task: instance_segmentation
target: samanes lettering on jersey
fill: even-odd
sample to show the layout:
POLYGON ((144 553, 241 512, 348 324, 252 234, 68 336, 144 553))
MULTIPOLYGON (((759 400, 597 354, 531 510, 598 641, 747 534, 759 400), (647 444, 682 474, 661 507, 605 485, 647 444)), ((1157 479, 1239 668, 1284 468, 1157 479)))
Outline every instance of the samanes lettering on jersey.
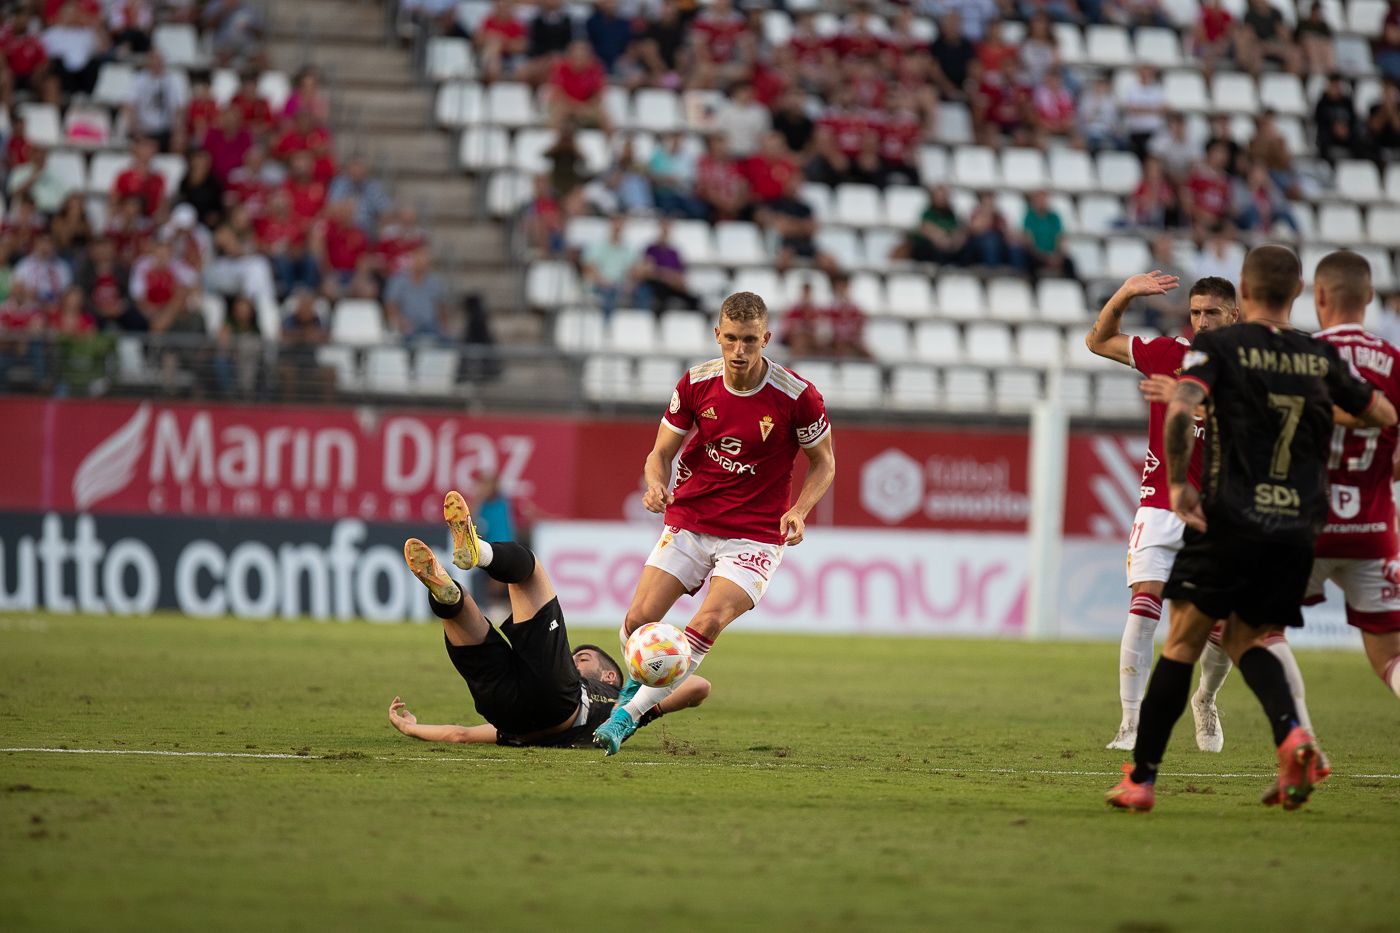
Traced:
MULTIPOLYGON (((1397 427, 1350 429, 1337 424, 1333 430, 1329 462, 1329 517, 1315 548, 1319 557, 1358 559, 1391 558, 1400 550, 1395 525, 1396 517, 1392 486, 1392 472, 1397 442, 1397 427)), ((1396 406, 1400 405, 1400 353, 1383 339, 1365 331, 1361 325, 1341 325, 1314 335, 1335 347, 1340 355, 1396 406)))
MULTIPOLYGON (((1171 510, 1170 494, 1167 480, 1163 436, 1167 404, 1154 402, 1149 405, 1148 446, 1143 468, 1140 492, 1140 506, 1171 510)), ((1190 344, 1182 338, 1160 337, 1148 340, 1133 336, 1128 347, 1132 364, 1136 370, 1147 376, 1160 375, 1179 376, 1182 364, 1190 344)), ((1196 440, 1188 473, 1188 482, 1199 490, 1202 467, 1204 425, 1198 422, 1196 426, 1196 440)))
POLYGON ((827 437, 831 430, 821 395, 815 387, 777 363, 767 361, 768 371, 756 389, 741 393, 726 385, 722 358, 694 366, 678 383, 662 423, 683 436, 693 428, 696 432, 679 459, 673 501, 664 514, 666 523, 691 532, 777 544, 784 543, 779 524, 790 503, 793 462, 800 448, 811 448, 827 437))
POLYGON ((1295 330, 1260 322, 1237 324, 1198 335, 1184 361, 1183 381, 1195 382, 1207 392, 1208 430, 1206 461, 1202 485, 1202 502, 1209 533, 1313 546, 1327 518, 1327 464, 1333 427, 1332 406, 1355 415, 1367 411, 1377 393, 1329 344, 1295 330))

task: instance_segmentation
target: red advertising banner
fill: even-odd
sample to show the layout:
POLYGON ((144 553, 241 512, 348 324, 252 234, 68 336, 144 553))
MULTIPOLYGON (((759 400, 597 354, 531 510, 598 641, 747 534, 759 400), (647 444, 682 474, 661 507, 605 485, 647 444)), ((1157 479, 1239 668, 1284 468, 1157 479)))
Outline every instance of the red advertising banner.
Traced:
MULTIPOLYGON (((2 399, 0 417, 8 446, 0 511, 384 521, 437 521, 444 489, 471 490, 484 475, 496 476, 506 493, 530 503, 539 517, 615 521, 641 515, 641 464, 656 435, 656 421, 524 416, 484 416, 335 407, 299 408, 106 400, 2 399)), ((1023 430, 868 428, 836 424, 838 467, 836 485, 813 519, 821 524, 961 531, 1023 532, 1028 514, 1028 433, 1023 430)), ((1130 527, 1141 466, 1142 440, 1111 435, 1076 435, 1071 439, 1065 532, 1115 537, 1130 527)))

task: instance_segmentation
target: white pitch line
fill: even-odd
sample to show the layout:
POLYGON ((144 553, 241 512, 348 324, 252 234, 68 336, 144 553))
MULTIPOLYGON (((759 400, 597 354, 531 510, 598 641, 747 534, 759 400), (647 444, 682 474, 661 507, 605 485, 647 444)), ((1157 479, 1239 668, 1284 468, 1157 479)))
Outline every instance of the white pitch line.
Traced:
MULTIPOLYGON (((357 759, 332 756, 275 753, 119 749, 85 749, 29 747, 0 748, 0 753, 88 754, 97 755, 324 761, 357 759)), ((904 769, 904 773, 965 774, 1113 777, 1120 776, 1120 771, 1061 770, 1047 769, 928 767, 904 769)), ((519 759, 500 757, 422 756, 366 756, 364 760, 400 762, 503 763, 519 759)), ((831 770, 838 768, 856 770, 845 766, 794 762, 781 763, 737 762, 719 767, 761 768, 767 770, 800 769, 831 770)), ((1184 778, 1268 780, 1277 775, 1264 773, 1232 772, 1219 773, 1166 771, 1166 776, 1184 778)), ((1400 774, 1334 773, 1333 778, 1384 780, 1400 780, 1400 774)), ((641 759, 624 759, 616 764, 620 766, 658 766, 667 762, 641 759)), ((698 762, 703 765, 714 765, 714 762, 698 762)))

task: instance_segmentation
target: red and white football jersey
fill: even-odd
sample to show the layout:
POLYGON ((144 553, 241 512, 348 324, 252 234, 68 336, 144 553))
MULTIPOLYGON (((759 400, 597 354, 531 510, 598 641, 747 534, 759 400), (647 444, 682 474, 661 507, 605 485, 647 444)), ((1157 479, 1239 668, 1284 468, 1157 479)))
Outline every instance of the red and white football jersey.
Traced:
MULTIPOLYGON (((1163 430, 1167 406, 1163 403, 1151 403, 1149 409, 1148 447, 1144 463, 1140 493, 1140 506, 1171 510, 1171 505, 1163 440, 1163 430)), ((1183 360, 1191 344, 1182 338, 1160 337, 1148 340, 1133 336, 1130 340, 1129 353, 1133 367, 1144 375, 1169 375, 1175 377, 1180 374, 1183 360)), ((1188 482, 1199 490, 1202 471, 1203 429, 1198 423, 1195 430, 1196 438, 1188 471, 1188 482)))
MULTIPOLYGON (((1397 554, 1396 516, 1392 487, 1392 466, 1397 444, 1397 428, 1348 429, 1339 425, 1334 430, 1329 461, 1329 518, 1315 546, 1318 557, 1358 559, 1390 558, 1397 554)), ((1400 407, 1400 352, 1384 340, 1365 331, 1360 325, 1342 325, 1317 333, 1318 338, 1336 347, 1341 356, 1353 365, 1361 377, 1370 382, 1394 404, 1400 407)))
POLYGON ((665 523, 693 532, 777 544, 784 543, 779 521, 790 505, 793 462, 800 448, 812 448, 828 436, 831 430, 822 397, 816 388, 791 371, 769 360, 767 375, 757 388, 741 393, 726 385, 722 358, 694 366, 678 383, 662 423, 679 434, 696 431, 679 459, 674 500, 665 513, 665 523))

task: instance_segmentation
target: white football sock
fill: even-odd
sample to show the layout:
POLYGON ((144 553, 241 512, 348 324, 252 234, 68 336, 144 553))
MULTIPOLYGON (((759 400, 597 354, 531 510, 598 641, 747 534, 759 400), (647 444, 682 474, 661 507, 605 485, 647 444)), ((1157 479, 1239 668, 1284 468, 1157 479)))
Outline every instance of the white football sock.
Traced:
POLYGON ((1304 700, 1304 684, 1301 671, 1287 641, 1280 638, 1266 645, 1267 650, 1275 656, 1282 665, 1295 704, 1299 725, 1310 732, 1314 732, 1304 700))
POLYGON ((1217 695, 1233 666, 1232 662, 1227 653, 1213 641, 1209 641, 1201 657, 1201 674, 1196 694, 1197 699, 1205 703, 1214 703, 1217 695))
POLYGON ((1395 656, 1397 657, 1392 658, 1387 667, 1385 676, 1383 680, 1396 695, 1400 698, 1400 655, 1395 656))
POLYGON ((684 631, 691 646, 691 659, 686 673, 671 684, 665 687, 654 687, 642 685, 631 701, 623 707, 634 721, 639 721, 646 712, 670 695, 699 667, 713 643, 688 626, 684 631))
POLYGON ((619 640, 624 658, 626 654, 626 649, 630 634, 627 629, 625 620, 619 628, 619 640))
POLYGON ((478 558, 476 566, 483 568, 490 566, 494 557, 494 553, 491 544, 487 541, 483 539, 478 539, 478 558))
POLYGON ((1152 667, 1155 630, 1160 620, 1161 602, 1157 597, 1142 592, 1132 598, 1129 617, 1125 627, 1120 646, 1120 696, 1124 720, 1136 720, 1145 694, 1152 667))

